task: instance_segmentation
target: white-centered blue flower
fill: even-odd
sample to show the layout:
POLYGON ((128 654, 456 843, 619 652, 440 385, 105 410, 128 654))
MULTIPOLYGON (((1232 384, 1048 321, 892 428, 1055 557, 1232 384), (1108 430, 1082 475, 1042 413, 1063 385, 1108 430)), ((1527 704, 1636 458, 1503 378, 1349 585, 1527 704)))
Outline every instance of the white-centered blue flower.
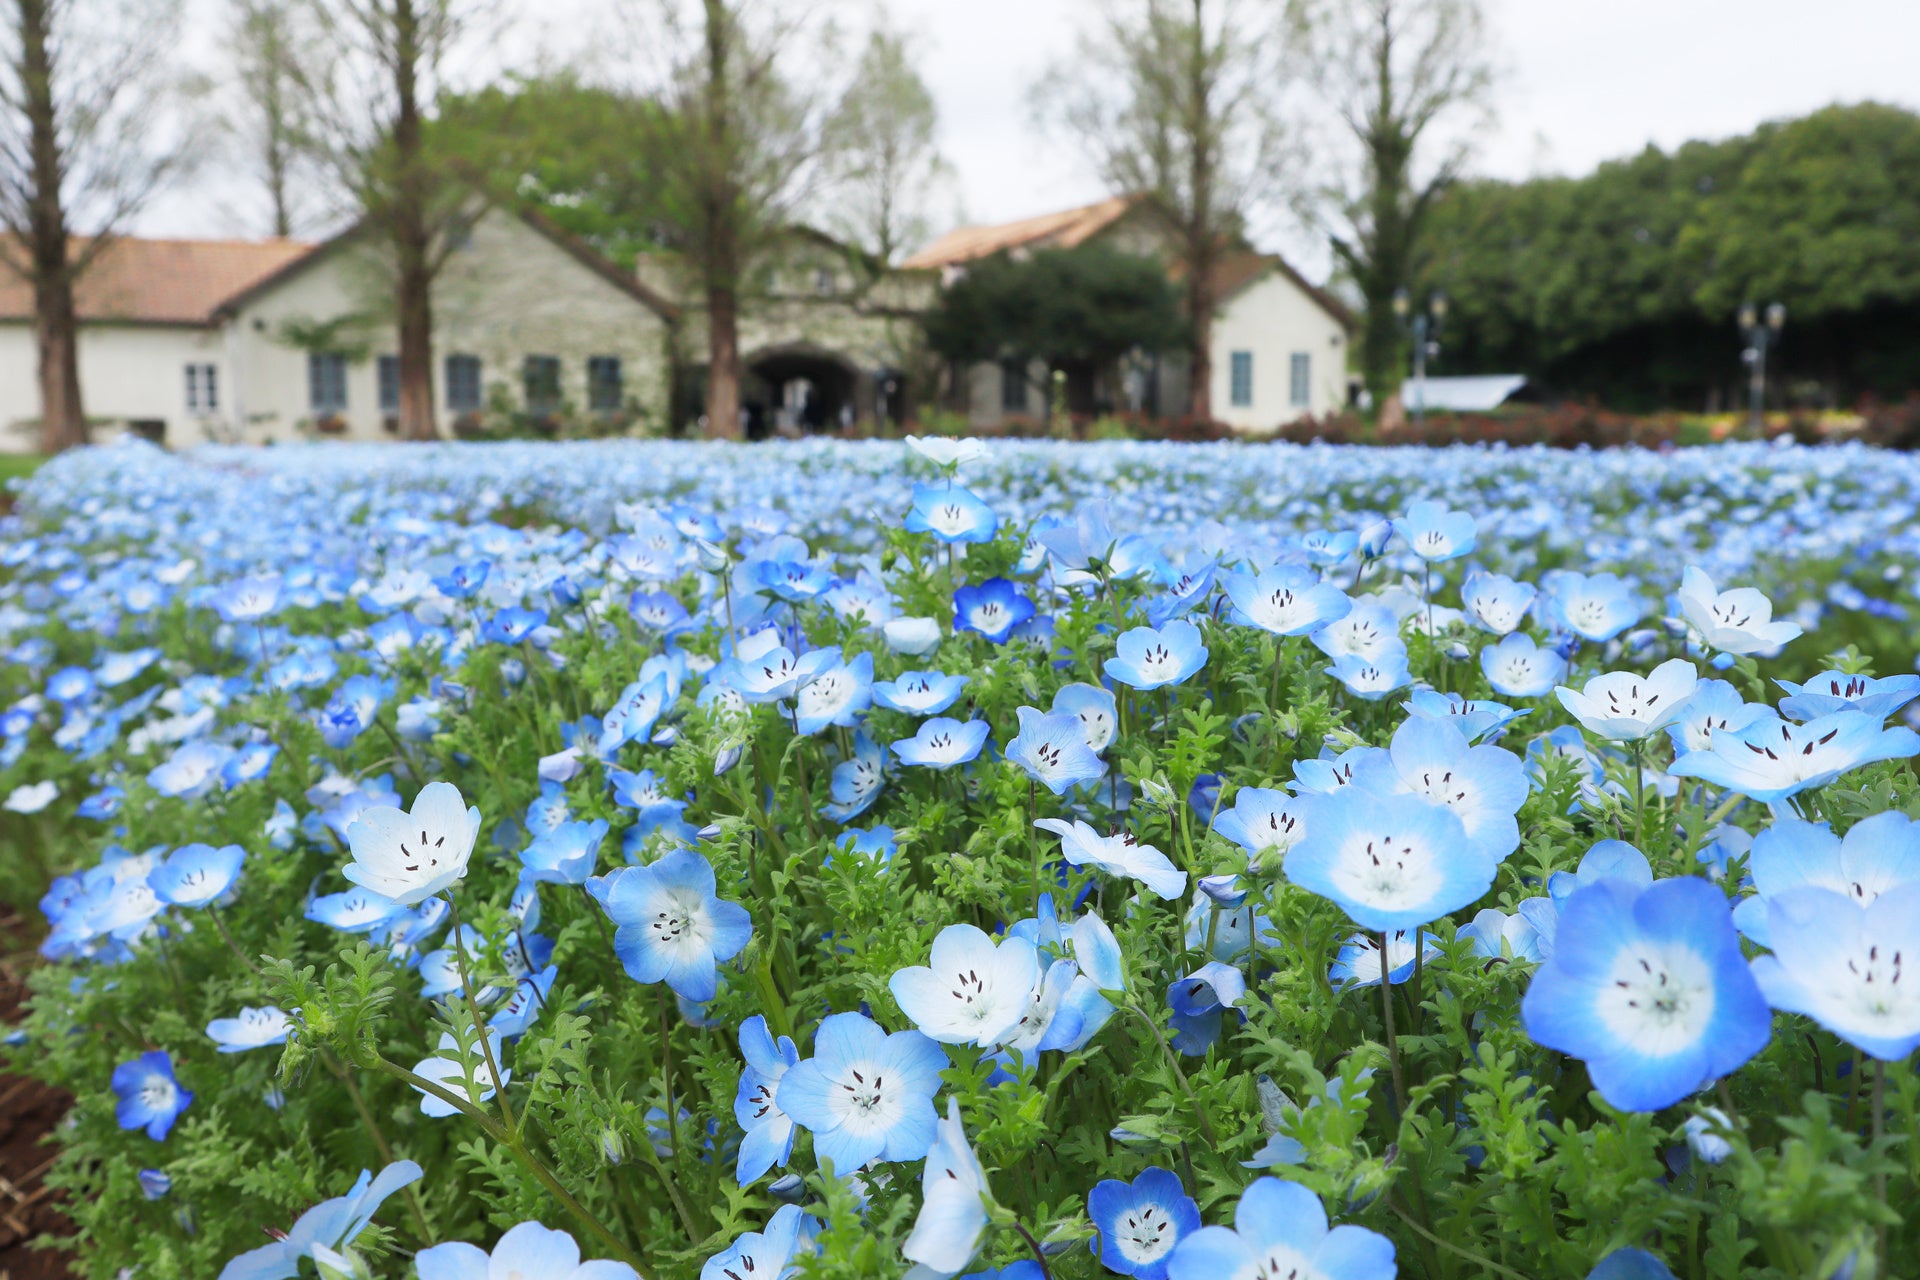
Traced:
POLYGON ((1114 693, 1100 686, 1084 683, 1070 683, 1057 690, 1049 710, 1050 715, 1072 715, 1080 721, 1088 748, 1097 754, 1104 752, 1117 731, 1117 705, 1114 693))
POLYGON ((1068 863, 1075 866, 1092 866, 1112 876, 1139 881, 1160 899, 1170 900, 1181 897, 1186 890, 1187 874, 1175 867, 1165 854, 1152 846, 1141 844, 1131 832, 1121 830, 1104 836, 1084 821, 1047 818, 1035 820, 1034 825, 1061 837, 1061 853, 1068 863))
POLYGON ((1162 1280, 1167 1274, 1167 1261, 1177 1245, 1203 1225, 1199 1209, 1178 1178, 1166 1169, 1151 1166, 1129 1182, 1104 1178, 1088 1193, 1087 1214, 1097 1232, 1097 1252, 1102 1265, 1112 1272, 1142 1280, 1162 1280))
MULTIPOLYGON (((512 1081, 512 1069, 501 1065, 499 1080, 495 1079, 488 1063, 488 1057, 477 1044, 463 1052, 453 1032, 442 1032, 438 1044, 438 1054, 414 1064, 413 1073, 423 1079, 440 1085, 456 1097, 464 1096, 473 1106, 480 1107, 494 1097, 500 1084, 512 1081)), ((442 1118, 456 1114, 460 1109, 438 1096, 414 1085, 421 1097, 420 1110, 429 1117, 442 1118)), ((501 1064, 503 1041, 500 1031, 490 1028, 487 1033, 492 1063, 501 1064)))
POLYGON ((1410 794, 1450 810, 1460 821, 1467 836, 1498 862, 1519 846, 1520 833, 1516 816, 1530 791, 1523 763, 1517 755, 1493 744, 1472 746, 1454 720, 1411 716, 1396 729, 1387 752, 1369 756, 1354 770, 1353 786, 1381 796, 1410 794))
POLYGON ((479 808, 466 806, 459 790, 448 782, 432 782, 420 790, 409 812, 380 806, 363 810, 345 832, 354 859, 343 869, 347 879, 406 907, 448 889, 465 875, 481 820, 479 808))
POLYGON ((1895 1062, 1908 1058, 1920 1044, 1920 884, 1906 883, 1888 890, 1863 907, 1853 897, 1822 888, 1799 888, 1767 899, 1767 931, 1772 954, 1754 958, 1751 972, 1770 1005, 1779 1010, 1803 1014, 1851 1045, 1882 1061, 1895 1062), (1917 971, 1910 976, 1905 969, 1910 961, 1917 971))
POLYGON ((1677 719, 1697 687, 1698 673, 1693 664, 1683 659, 1673 659, 1659 665, 1647 675, 1626 671, 1610 672, 1590 679, 1581 691, 1562 686, 1556 690, 1562 705, 1588 730, 1609 741, 1636 742, 1649 737, 1677 719))
POLYGON ((983 1169, 965 1135, 957 1099, 949 1097, 946 1117, 938 1120, 922 1177, 922 1203, 913 1228, 902 1247, 902 1254, 917 1265, 911 1275, 953 1275, 963 1270, 975 1254, 990 1217, 991 1196, 983 1169))
POLYGON ((743 907, 717 897, 714 870, 706 858, 688 848, 676 848, 651 865, 618 868, 606 877, 598 901, 617 927, 613 945, 628 975, 640 983, 665 982, 676 994, 697 1002, 711 1000, 718 991, 717 962, 730 960, 744 948, 752 935, 752 919, 743 907))
POLYGON ((799 1260, 813 1250, 820 1223, 795 1205, 789 1204, 776 1209, 763 1232, 744 1232, 730 1246, 706 1260, 699 1280, 788 1280, 799 1273, 799 1260))
POLYGON ((262 1007, 242 1007, 235 1017, 216 1019, 209 1022, 205 1032, 218 1045, 220 1053, 235 1053, 286 1042, 290 1027, 288 1015, 278 1007, 269 1005, 262 1007))
POLYGON ((913 737, 890 743, 890 748, 905 765, 943 770, 972 761, 977 757, 988 739, 991 726, 984 720, 959 721, 944 717, 934 717, 921 722, 913 737))
POLYGON ((1695 566, 1687 566, 1676 598, 1680 612, 1698 643, 1710 650, 1739 655, 1773 652, 1800 635, 1803 629, 1794 622, 1772 620, 1772 604, 1765 594, 1753 588, 1735 588, 1720 593, 1706 573, 1695 566))
POLYGON ((1565 674, 1567 667, 1566 659, 1556 651, 1538 646, 1532 637, 1523 632, 1515 631, 1481 650, 1480 661, 1482 670, 1495 692, 1507 697, 1542 697, 1551 692, 1565 674))
POLYGON ((1234 608, 1234 621, 1280 636, 1305 636, 1349 614, 1354 603, 1336 587, 1321 582, 1312 571, 1297 565, 1280 565, 1258 573, 1232 572, 1221 575, 1221 583, 1234 608))
POLYGON ((636 1272, 627 1263, 610 1260, 581 1261, 579 1245, 568 1232, 549 1228, 535 1221, 526 1221, 507 1230, 496 1243, 491 1254, 468 1242, 448 1242, 425 1249, 414 1255, 419 1280, 639 1280, 636 1272))
POLYGON ((1169 1280, 1287 1280, 1290 1274, 1297 1280, 1393 1280, 1397 1273, 1393 1243, 1384 1236, 1354 1224, 1331 1226, 1319 1197, 1305 1186, 1268 1176, 1259 1178, 1243 1192, 1235 1210, 1234 1228, 1204 1227, 1183 1239, 1167 1262, 1169 1280))
POLYGON ((958 698, 971 678, 965 675, 949 675, 936 671, 908 671, 889 681, 877 681, 872 686, 872 700, 882 707, 915 716, 935 715, 948 709, 958 698))
POLYGON ((776 1089, 776 1101, 782 1111, 813 1134, 815 1158, 831 1162, 837 1173, 850 1175, 874 1160, 915 1160, 926 1156, 935 1138, 936 1113, 932 1101, 949 1060, 936 1042, 915 1029, 888 1034, 861 1013, 839 1013, 826 1016, 815 1034, 814 1055, 788 1068, 776 1089))
POLYGON ((989 505, 966 488, 956 485, 929 485, 916 483, 913 488, 912 505, 902 524, 908 532, 929 533, 944 543, 982 543, 991 541, 998 529, 998 518, 989 505))
POLYGON ((364 1169, 346 1195, 326 1200, 305 1211, 284 1234, 277 1234, 273 1242, 234 1257, 223 1267, 218 1280, 291 1280, 299 1274, 300 1259, 310 1257, 316 1246, 344 1248, 364 1231, 387 1198, 423 1177, 421 1165, 406 1159, 388 1165, 376 1176, 364 1169))
POLYGON ((1899 674, 1877 678, 1834 670, 1822 673, 1801 684, 1776 679, 1776 683, 1790 695, 1779 702, 1780 714, 1793 720, 1810 720, 1845 710, 1855 710, 1882 720, 1920 696, 1920 674, 1899 674))
POLYGON ((1613 1107, 1646 1112, 1670 1106, 1738 1068, 1762 1049, 1770 1037, 1771 1016, 1743 956, 1723 892, 1703 878, 1673 878, 1643 888, 1618 879, 1603 879, 1574 893, 1561 908, 1552 957, 1538 969, 1521 1005, 1525 1030, 1537 1043, 1583 1060, 1596 1089, 1613 1107))
POLYGON ((1505 636, 1515 631, 1525 619, 1537 596, 1536 588, 1531 584, 1498 574, 1470 572, 1461 590, 1462 613, 1474 625, 1497 636, 1505 636))
POLYGON ((756 1014, 741 1023, 739 1041, 745 1066, 741 1074, 734 1103, 734 1114, 744 1133, 737 1156, 736 1177, 742 1187, 756 1181, 775 1165, 785 1167, 791 1155, 795 1130, 794 1122, 778 1107, 777 1092, 781 1079, 799 1060, 797 1049, 789 1036, 773 1037, 763 1016, 756 1014))
POLYGON ((1763 946, 1770 946, 1766 900, 1803 889, 1816 888, 1837 892, 1862 909, 1893 888, 1920 881, 1920 825, 1895 810, 1866 817, 1849 829, 1844 838, 1835 835, 1828 826, 1795 819, 1779 819, 1752 840, 1747 868, 1758 896, 1742 900, 1735 908, 1734 921, 1742 934, 1763 946))
POLYGON ((1160 628, 1136 627, 1122 634, 1116 642, 1116 656, 1105 661, 1102 669, 1111 678, 1138 690, 1148 691, 1183 682, 1205 665, 1209 654, 1198 627, 1185 619, 1177 619, 1160 628))
POLYGON ((244 849, 236 844, 217 848, 204 844, 190 844, 177 849, 147 875, 148 883, 160 901, 177 906, 194 908, 207 906, 226 894, 237 879, 246 855, 244 849))
POLYGON ((1384 795, 1363 791, 1356 785, 1313 802, 1308 813, 1307 834, 1287 855, 1283 869, 1289 881, 1335 902, 1360 926, 1375 932, 1418 927, 1475 902, 1491 887, 1498 863, 1484 845, 1470 838, 1453 810, 1410 794, 1384 795))
POLYGON ((1798 725, 1775 718, 1760 718, 1741 728, 1716 731, 1709 750, 1687 752, 1668 769, 1674 776, 1696 778, 1732 790, 1764 803, 1774 803, 1812 787, 1821 786, 1862 765, 1878 761, 1910 757, 1920 751, 1920 735, 1903 726, 1886 728, 1880 719, 1857 711, 1841 711, 1798 725))
POLYGON ((1027 1012, 1030 995, 1040 979, 1039 959, 1032 943, 1014 935, 997 942, 973 924, 946 925, 934 939, 928 965, 903 968, 893 974, 888 984, 903 1013, 926 1035, 941 1043, 995 1047, 1010 1038, 1027 1012))
POLYGON ((1015 709, 1020 731, 1005 749, 1005 758, 1057 795, 1075 786, 1104 776, 1108 767, 1087 744, 1085 730, 1077 716, 1065 714, 1044 714, 1034 707, 1022 706, 1015 709))
POLYGON ((1395 529, 1406 541, 1415 554, 1428 563, 1454 559, 1472 552, 1476 544, 1477 524, 1469 513, 1450 509, 1437 501, 1421 500, 1410 503, 1405 517, 1395 522, 1395 529))
POLYGON ((1376 701, 1411 683, 1412 677, 1408 665, 1408 653, 1404 645, 1397 642, 1373 660, 1355 655, 1343 655, 1324 671, 1339 681, 1353 694, 1365 700, 1376 701))
POLYGON ((151 1051, 116 1066, 111 1076, 111 1087, 117 1098, 116 1119, 121 1129, 145 1129, 148 1138, 162 1142, 179 1116, 192 1102, 194 1095, 177 1082, 169 1054, 164 1051, 151 1051))
POLYGON ((1771 709, 1762 703, 1747 703, 1732 684, 1719 680, 1703 680, 1698 682, 1679 715, 1666 729, 1677 755, 1710 749, 1714 733, 1719 731, 1742 729, 1762 719, 1774 718, 1771 709))
POLYGON ((803 735, 812 736, 831 726, 853 727, 872 704, 873 659, 871 654, 862 652, 849 661, 838 661, 821 669, 799 689, 794 698, 796 730, 803 735))
POLYGON ((1598 643, 1612 640, 1643 617, 1646 608, 1627 583, 1614 573, 1584 574, 1564 571, 1550 576, 1547 587, 1546 610, 1550 620, 1586 640, 1598 643))
POLYGON ((1233 807, 1214 815, 1212 829, 1248 852, 1250 865, 1269 871, 1277 868, 1279 861, 1306 833, 1303 821, 1306 806, 1297 798, 1281 790, 1244 786, 1236 792, 1233 807))

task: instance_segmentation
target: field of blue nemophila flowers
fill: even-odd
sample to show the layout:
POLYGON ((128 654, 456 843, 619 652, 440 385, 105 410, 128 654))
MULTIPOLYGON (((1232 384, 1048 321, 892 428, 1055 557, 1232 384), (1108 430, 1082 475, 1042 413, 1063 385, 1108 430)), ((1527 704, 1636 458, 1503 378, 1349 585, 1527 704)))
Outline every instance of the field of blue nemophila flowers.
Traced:
POLYGON ((7 1063, 74 1094, 55 1169, 89 1277, 566 1278, 1134 1277, 1191 1280, 1912 1276, 1920 1179, 1920 838, 1912 616, 1920 462, 1861 449, 1736 446, 1671 454, 928 441, 894 444, 322 447, 168 455, 137 445, 66 454, 36 474, 0 530, 5 892, 46 919, 29 1010, 7 1038, 7 1063))

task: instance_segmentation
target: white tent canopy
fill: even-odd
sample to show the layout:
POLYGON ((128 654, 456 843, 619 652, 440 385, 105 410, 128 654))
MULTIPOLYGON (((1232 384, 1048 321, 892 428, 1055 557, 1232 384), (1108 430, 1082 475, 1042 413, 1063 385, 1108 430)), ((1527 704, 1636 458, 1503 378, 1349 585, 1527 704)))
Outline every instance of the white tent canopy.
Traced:
POLYGON ((1527 376, 1519 374, 1492 374, 1467 376, 1425 378, 1421 384, 1410 378, 1402 384, 1401 404, 1409 412, 1422 405, 1429 411, 1482 412, 1498 407, 1527 384, 1527 376))

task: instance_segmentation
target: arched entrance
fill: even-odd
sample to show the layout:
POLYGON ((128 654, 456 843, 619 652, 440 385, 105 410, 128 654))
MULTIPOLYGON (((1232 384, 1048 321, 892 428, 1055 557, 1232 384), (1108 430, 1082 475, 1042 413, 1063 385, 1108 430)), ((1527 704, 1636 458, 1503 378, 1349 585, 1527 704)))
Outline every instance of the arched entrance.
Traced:
POLYGON ((793 344, 752 352, 743 362, 746 375, 742 388, 742 403, 747 413, 749 438, 760 439, 776 435, 796 435, 835 430, 869 414, 871 395, 862 372, 847 356, 810 344, 793 344))

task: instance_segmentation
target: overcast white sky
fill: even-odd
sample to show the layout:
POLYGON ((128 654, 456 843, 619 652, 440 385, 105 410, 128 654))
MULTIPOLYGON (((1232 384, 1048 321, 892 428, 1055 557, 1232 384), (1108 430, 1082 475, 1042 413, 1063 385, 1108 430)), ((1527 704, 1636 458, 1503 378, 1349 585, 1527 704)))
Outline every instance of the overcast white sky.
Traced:
MULTIPOLYGON (((1502 76, 1495 102, 1498 123, 1481 141, 1477 171, 1509 178, 1544 172, 1577 173, 1645 146, 1740 133, 1765 120, 1800 114, 1834 101, 1879 100, 1920 107, 1920 0, 1484 0, 1502 76)), ((922 67, 942 113, 943 151, 957 169, 964 211, 972 221, 1002 221, 1100 197, 1101 189, 1070 147, 1034 134, 1028 121, 1026 91, 1050 61, 1073 46, 1075 29, 1093 10, 1093 0, 888 0, 897 25, 919 33, 922 67)), ((206 235, 253 234, 228 178, 213 174, 155 206, 142 222, 147 234, 206 235)), ((592 39, 599 0, 503 0, 525 10, 515 41, 563 57, 592 39)), ((1324 269, 1324 256, 1299 230, 1275 234, 1310 273, 1324 269)), ((846 0, 850 17, 870 11, 863 0, 846 0)))

